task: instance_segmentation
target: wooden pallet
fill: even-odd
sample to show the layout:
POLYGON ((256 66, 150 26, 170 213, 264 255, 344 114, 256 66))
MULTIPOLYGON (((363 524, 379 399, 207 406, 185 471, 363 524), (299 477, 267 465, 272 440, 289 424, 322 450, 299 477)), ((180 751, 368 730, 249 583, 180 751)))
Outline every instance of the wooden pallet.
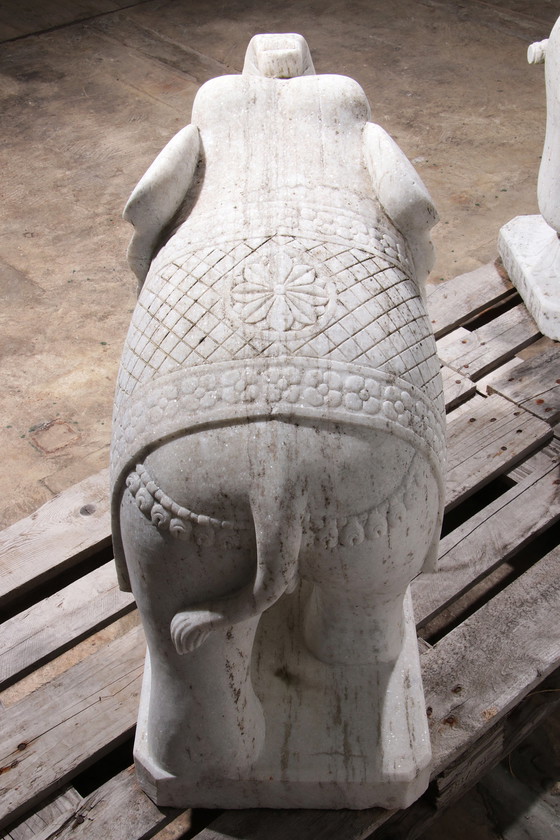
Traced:
POLYGON ((560 700, 560 593, 558 520, 560 516, 559 442, 553 425, 560 419, 560 346, 543 340, 504 274, 491 265, 433 288, 428 302, 442 358, 448 416, 447 508, 437 573, 421 575, 412 586, 422 654, 422 667, 434 758, 429 791, 407 811, 294 811, 184 812, 156 807, 137 787, 130 761, 145 646, 131 595, 118 591, 110 550, 107 473, 103 471, 70 489, 0 535, 0 603, 5 617, 0 645, 0 712, 3 733, 0 762, 0 826, 12 840, 85 837, 89 840, 194 837, 200 840, 302 838, 413 838, 521 740, 560 700))

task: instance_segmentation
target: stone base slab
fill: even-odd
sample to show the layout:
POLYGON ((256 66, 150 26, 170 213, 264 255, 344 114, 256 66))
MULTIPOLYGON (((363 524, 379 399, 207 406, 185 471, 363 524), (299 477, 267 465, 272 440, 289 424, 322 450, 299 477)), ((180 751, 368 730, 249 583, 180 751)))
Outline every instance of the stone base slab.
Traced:
POLYGON ((520 293, 529 311, 543 334, 554 340, 560 340, 560 241, 555 230, 548 225, 541 215, 516 217, 501 228, 498 243, 498 250, 509 277, 520 293))

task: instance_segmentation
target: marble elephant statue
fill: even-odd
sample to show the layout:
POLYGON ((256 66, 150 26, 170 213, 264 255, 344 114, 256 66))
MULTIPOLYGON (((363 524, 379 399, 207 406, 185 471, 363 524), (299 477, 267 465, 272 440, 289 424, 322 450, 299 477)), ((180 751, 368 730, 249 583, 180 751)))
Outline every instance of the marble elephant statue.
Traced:
MULTIPOLYGON (((370 120, 369 104, 359 84, 343 76, 316 75, 305 39, 297 34, 256 35, 249 44, 242 74, 216 78, 203 85, 195 98, 191 123, 169 142, 133 191, 124 215, 135 227, 128 257, 141 285, 120 367, 115 404, 112 459, 114 552, 121 586, 134 592, 144 623, 149 652, 135 749, 142 784, 162 804, 219 807, 336 807, 401 806, 422 792, 430 759, 409 596, 409 581, 436 557, 443 506, 444 412, 439 365, 421 288, 433 261, 429 232, 437 217, 426 188, 393 140, 370 120), (340 748, 309 747, 309 757, 280 740, 289 704, 291 732, 300 728, 311 745, 323 743, 300 687, 292 697, 298 666, 304 683, 315 668, 325 716, 341 702, 334 673, 375 683, 385 757, 365 761, 376 745, 361 746, 361 731, 350 735, 352 759, 340 748), (417 687, 409 700, 401 683, 390 690, 405 733, 394 737, 391 706, 380 687, 411 676, 417 687)), ((339 723, 334 740, 344 737, 339 723)))

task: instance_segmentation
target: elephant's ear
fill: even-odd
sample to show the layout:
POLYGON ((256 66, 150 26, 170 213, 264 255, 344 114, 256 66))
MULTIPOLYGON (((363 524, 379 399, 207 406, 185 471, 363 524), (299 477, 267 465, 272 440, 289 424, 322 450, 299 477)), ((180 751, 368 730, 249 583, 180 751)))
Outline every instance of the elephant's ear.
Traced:
POLYGON ((422 285, 433 264, 433 250, 429 237, 429 231, 438 220, 438 215, 428 191, 413 166, 389 134, 376 124, 367 123, 364 130, 364 155, 375 193, 385 212, 408 243, 414 263, 417 279, 422 285))
POLYGON ((123 218, 132 223, 135 229, 127 254, 129 265, 141 284, 145 280, 158 238, 166 224, 171 220, 179 208, 192 182, 199 158, 200 144, 199 132, 196 126, 190 125, 184 128, 173 137, 153 162, 132 193, 125 207, 123 218))

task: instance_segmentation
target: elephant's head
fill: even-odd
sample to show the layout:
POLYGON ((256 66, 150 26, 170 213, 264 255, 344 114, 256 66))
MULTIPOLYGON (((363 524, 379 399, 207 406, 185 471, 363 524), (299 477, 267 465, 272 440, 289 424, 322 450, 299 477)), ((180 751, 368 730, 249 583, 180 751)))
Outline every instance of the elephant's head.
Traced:
POLYGON ((291 33, 284 34, 260 34, 253 37, 248 45, 243 70, 243 75, 261 76, 269 78, 284 79, 307 75, 316 75, 308 45, 302 35, 291 33))

